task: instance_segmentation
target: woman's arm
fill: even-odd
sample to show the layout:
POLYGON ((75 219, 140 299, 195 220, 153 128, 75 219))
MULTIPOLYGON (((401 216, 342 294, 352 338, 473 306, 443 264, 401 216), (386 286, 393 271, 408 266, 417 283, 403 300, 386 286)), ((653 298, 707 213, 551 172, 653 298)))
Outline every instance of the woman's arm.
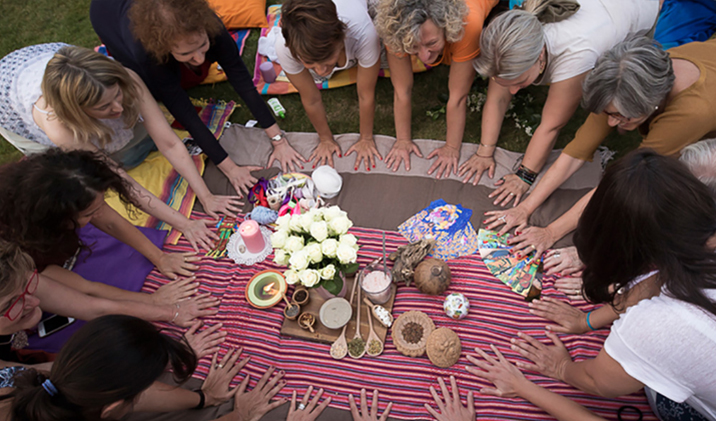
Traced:
MULTIPOLYGON (((212 240, 218 240, 218 236, 207 228, 203 221, 192 221, 167 205, 138 183, 111 159, 106 159, 107 163, 136 190, 135 198, 140 208, 145 212, 156 218, 165 222, 182 232, 190 242, 196 251, 199 251, 198 245, 207 249, 212 249, 212 240)), ((82 144, 77 142, 71 130, 56 118, 51 118, 35 110, 33 116, 37 124, 42 128, 53 143, 64 150, 87 150, 95 152, 100 152, 96 146, 89 142, 82 144)), ((133 77, 139 77, 132 72, 133 77)))
POLYGON ((567 383, 583 391, 597 395, 611 398, 633 393, 643 388, 644 384, 628 375, 619 363, 608 355, 603 348, 595 358, 577 362, 572 361, 571 356, 564 345, 554 332, 546 332, 547 337, 555 344, 550 347, 525 334, 521 333, 517 334, 521 340, 512 340, 514 350, 534 363, 517 362, 517 367, 535 371, 550 377, 567 383))
POLYGON ((382 158, 378 152, 373 137, 373 130, 375 106, 375 89, 380 68, 380 61, 377 61, 371 68, 364 68, 359 65, 357 71, 357 89, 359 100, 360 130, 360 139, 347 150, 346 155, 356 152, 355 168, 357 169, 365 159, 365 167, 368 172, 371 167, 375 169, 375 157, 382 158))
POLYGON ((466 366, 467 371, 481 378, 492 382, 495 387, 481 388, 480 393, 501 397, 510 397, 519 396, 548 412, 560 421, 570 421, 574 420, 587 421, 593 421, 604 420, 582 406, 567 398, 549 391, 528 380, 513 364, 509 362, 495 346, 490 345, 497 358, 495 358, 478 348, 474 349, 484 360, 480 360, 468 354, 467 359, 478 368, 466 366))
POLYGON ((121 314, 134 316, 150 321, 164 321, 174 323, 180 326, 189 326, 194 318, 214 315, 218 310, 208 310, 208 308, 218 305, 220 300, 203 295, 186 300, 180 304, 157 306, 134 301, 117 301, 93 297, 66 286, 44 275, 40 275, 40 280, 37 291, 34 295, 40 300, 42 309, 49 312, 82 320, 90 320, 107 314, 121 314))
POLYGON ((157 247, 142 233, 114 210, 105 203, 93 216, 91 223, 100 230, 132 247, 154 264, 164 275, 171 279, 177 279, 178 275, 185 276, 192 276, 191 271, 197 270, 198 266, 191 263, 200 260, 194 253, 166 253, 157 247))
POLYGON ((429 175, 436 171, 436 178, 449 177, 452 172, 457 173, 461 146, 463 138, 466 118, 467 98, 476 73, 470 60, 466 62, 455 62, 450 65, 449 82, 449 97, 446 109, 446 121, 447 125, 446 144, 442 147, 433 151, 427 158, 439 157, 428 170, 429 175))
POLYGON ((405 167, 406 171, 410 171, 410 153, 412 152, 422 158, 422 154, 417 146, 412 140, 411 128, 413 75, 411 59, 411 55, 405 55, 400 57, 388 52, 387 57, 390 73, 391 82, 394 90, 394 106, 393 110, 394 114, 396 134, 396 141, 386 158, 386 165, 394 171, 399 169, 401 162, 405 162, 405 167))
POLYGON ((465 176, 463 183, 469 182, 474 175, 473 185, 477 185, 483 172, 487 169, 490 179, 494 176, 495 161, 493 157, 496 149, 503 120, 508 109, 513 96, 510 92, 508 88, 501 86, 492 79, 490 79, 488 84, 487 97, 482 112, 481 137, 477 152, 461 165, 459 172, 460 176, 465 176))
POLYGON ((308 70, 304 68, 299 74, 287 74, 289 80, 299 92, 303 106, 311 122, 319 136, 319 144, 309 158, 313 163, 314 167, 327 163, 328 165, 333 166, 333 154, 336 153, 341 157, 341 151, 339 145, 335 141, 332 133, 329 127, 325 110, 322 100, 320 92, 316 86, 313 78, 308 70))
MULTIPOLYGON (((587 72, 569 79, 555 83, 550 86, 547 99, 542 111, 541 121, 528 145, 522 164, 530 170, 539 173, 544 165, 555 143, 560 130, 565 126, 577 108, 582 97, 582 84, 587 72)), ((502 183, 496 183, 499 187, 489 195, 490 198, 497 197, 494 204, 501 203, 504 207, 514 198, 514 204, 517 205, 530 186, 514 174, 508 174, 502 183)))
POLYGON ((502 235, 515 226, 520 230, 527 226, 529 216, 560 186, 586 162, 562 153, 545 174, 533 191, 521 204, 511 209, 504 211, 492 211, 484 213, 487 217, 485 221, 488 229, 492 230, 504 224, 504 227, 499 231, 502 235))
POLYGON ((132 72, 132 76, 140 93, 139 107, 147 131, 159 150, 169 161, 172 165, 188 182, 197 196, 204 206, 205 211, 214 218, 218 218, 216 212, 232 215, 240 211, 240 203, 237 197, 223 196, 215 196, 209 190, 193 162, 184 145, 171 128, 155 100, 139 76, 132 72))

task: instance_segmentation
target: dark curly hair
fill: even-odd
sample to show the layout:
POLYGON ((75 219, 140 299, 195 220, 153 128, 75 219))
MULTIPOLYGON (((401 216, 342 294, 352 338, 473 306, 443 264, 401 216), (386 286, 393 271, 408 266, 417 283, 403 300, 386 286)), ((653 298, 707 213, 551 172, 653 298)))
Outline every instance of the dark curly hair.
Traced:
POLYGON ((61 265, 76 252, 78 246, 84 247, 76 232, 78 215, 89 207, 99 194, 111 189, 117 192, 124 205, 136 206, 132 186, 113 170, 102 155, 88 151, 62 151, 56 148, 14 163, 7 164, 0 167, 0 196, 6 205, 0 206, 0 237, 17 244, 33 258, 40 271, 50 264, 61 265))
POLYGON ((170 55, 172 47, 176 40, 187 36, 204 32, 212 39, 221 33, 224 28, 223 23, 205 0, 134 0, 129 11, 130 27, 135 38, 141 43, 145 50, 161 63, 166 62, 170 55))
POLYGON ((580 218, 574 239, 580 258, 585 265, 583 276, 583 293, 591 302, 615 304, 616 291, 628 285, 631 280, 652 270, 659 270, 659 279, 669 296, 695 305, 716 316, 716 304, 704 294, 702 290, 716 288, 716 255, 707 246, 707 242, 716 232, 716 201, 709 188, 693 176, 685 166, 674 158, 661 156, 650 150, 638 150, 627 155, 608 168, 603 178, 580 218))
POLYGON ((13 398, 12 412, 14 421, 66 421, 99 420, 104 407, 118 401, 130 402, 154 383, 167 368, 171 366, 176 382, 182 382, 188 379, 196 368, 197 359, 191 348, 186 344, 164 335, 151 323, 132 316, 120 315, 109 315, 92 320, 75 333, 62 349, 54 363, 50 373, 40 373, 33 369, 26 370, 16 376, 16 389, 10 394, 13 398), (52 397, 41 385, 48 379, 58 392, 52 397))

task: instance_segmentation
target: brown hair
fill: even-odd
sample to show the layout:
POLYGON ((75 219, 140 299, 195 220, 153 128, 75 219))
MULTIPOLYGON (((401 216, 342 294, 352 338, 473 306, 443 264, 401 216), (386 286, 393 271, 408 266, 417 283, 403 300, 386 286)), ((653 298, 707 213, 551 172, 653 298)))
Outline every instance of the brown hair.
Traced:
POLYGON ((70 129, 79 143, 85 144, 96 138, 100 146, 104 146, 111 141, 115 131, 98 120, 89 116, 83 109, 97 105, 108 88, 118 85, 123 95, 122 105, 123 109, 122 117, 126 127, 134 127, 139 117, 138 90, 133 79, 120 63, 90 49, 72 46, 67 46, 59 49, 46 66, 41 85, 42 94, 58 119, 70 129))
POLYGON ((21 250, 19 246, 13 243, 0 239, 0 297, 5 297, 21 287, 28 278, 28 274, 34 270, 35 266, 31 257, 26 253, 21 250))
POLYGON ((191 35, 205 32, 211 39, 222 32, 223 24, 209 5, 206 0, 134 0, 129 12, 132 33, 148 53, 155 57, 160 62, 166 62, 170 55, 174 42, 178 39, 191 35))
POLYGON ((345 38, 346 26, 338 17, 335 5, 331 0, 287 0, 282 7, 281 27, 283 36, 292 55, 306 63, 316 63, 328 60, 335 52, 338 44, 342 44, 345 38))

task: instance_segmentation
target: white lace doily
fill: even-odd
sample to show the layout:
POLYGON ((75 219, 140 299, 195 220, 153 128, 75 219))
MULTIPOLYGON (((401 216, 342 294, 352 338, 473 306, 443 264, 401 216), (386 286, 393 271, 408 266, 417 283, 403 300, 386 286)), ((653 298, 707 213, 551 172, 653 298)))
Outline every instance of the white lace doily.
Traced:
POLYGON ((266 226, 260 226, 260 230, 263 236, 266 245, 263 250, 258 253, 251 253, 245 248, 243 240, 238 230, 231 236, 227 245, 227 251, 228 257, 235 261, 238 264, 250 266, 263 261, 271 254, 272 248, 270 238, 272 232, 266 226), (239 250, 242 245, 244 249, 243 253, 239 250))

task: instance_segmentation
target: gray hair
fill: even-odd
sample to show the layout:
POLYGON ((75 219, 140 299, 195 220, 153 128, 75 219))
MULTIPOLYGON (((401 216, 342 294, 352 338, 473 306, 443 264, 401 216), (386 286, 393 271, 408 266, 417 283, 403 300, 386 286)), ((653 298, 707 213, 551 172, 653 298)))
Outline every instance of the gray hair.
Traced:
POLYGON ((480 42, 481 53, 473 63, 476 71, 484 77, 497 77, 508 80, 516 79, 532 67, 538 60, 545 44, 545 38, 543 28, 539 16, 549 2, 544 0, 525 0, 524 10, 510 10, 499 15, 482 31, 480 42))
POLYGON ((689 169, 693 175, 706 185, 713 191, 716 192, 716 139, 709 139, 694 143, 682 149, 680 159, 689 169))
POLYGON ((670 57, 654 40, 643 36, 633 36, 621 42, 605 53, 597 60, 595 67, 587 76, 583 84, 583 107, 592 113, 600 113, 611 103, 624 117, 635 118, 651 115, 672 89, 675 78, 670 57))

